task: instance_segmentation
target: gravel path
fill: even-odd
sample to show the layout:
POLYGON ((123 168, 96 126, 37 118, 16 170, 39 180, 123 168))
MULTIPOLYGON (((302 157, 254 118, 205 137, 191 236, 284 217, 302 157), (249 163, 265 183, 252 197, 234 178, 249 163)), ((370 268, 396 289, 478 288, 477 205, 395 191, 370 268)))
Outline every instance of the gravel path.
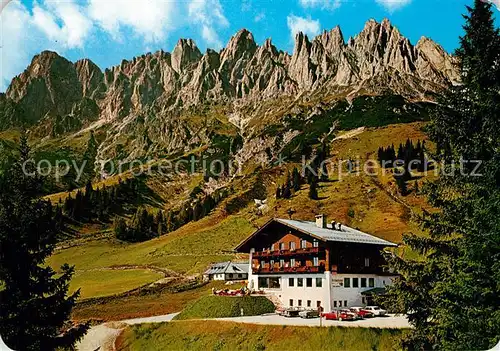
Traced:
POLYGON ((174 313, 166 315, 132 319, 124 320, 117 322, 109 322, 89 328, 90 329, 83 339, 75 346, 78 351, 114 351, 114 344, 116 339, 124 329, 129 325, 148 323, 158 323, 171 321, 178 313, 174 313))

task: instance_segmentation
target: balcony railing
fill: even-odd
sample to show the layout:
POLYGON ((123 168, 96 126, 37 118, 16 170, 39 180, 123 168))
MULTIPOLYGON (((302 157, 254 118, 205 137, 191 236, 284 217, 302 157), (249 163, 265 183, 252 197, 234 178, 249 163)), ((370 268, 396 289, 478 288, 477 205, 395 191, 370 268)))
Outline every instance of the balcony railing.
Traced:
POLYGON ((268 268, 270 267, 262 268, 253 268, 252 270, 253 274, 272 274, 295 273, 322 273, 325 271, 325 267, 322 265, 318 266, 310 266, 288 267, 282 267, 268 268))
POLYGON ((289 256, 304 255, 317 254, 324 251, 324 249, 319 247, 311 247, 307 248, 302 248, 291 250, 284 250, 266 251, 254 252, 253 255, 254 258, 277 257, 284 257, 289 256))

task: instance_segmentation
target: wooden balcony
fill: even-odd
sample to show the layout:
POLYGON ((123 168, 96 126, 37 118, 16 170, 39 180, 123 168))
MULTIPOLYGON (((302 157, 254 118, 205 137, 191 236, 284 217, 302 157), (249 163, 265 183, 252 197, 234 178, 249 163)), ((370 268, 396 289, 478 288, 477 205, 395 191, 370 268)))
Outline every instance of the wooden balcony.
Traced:
POLYGON ((278 257, 282 257, 293 256, 319 254, 320 252, 324 252, 324 248, 316 247, 311 247, 307 248, 301 248, 292 250, 288 250, 262 251, 253 253, 253 258, 259 258, 278 257))
POLYGON ((318 266, 310 266, 288 267, 280 267, 268 268, 270 267, 262 268, 253 268, 252 270, 253 274, 282 274, 287 273, 285 274, 302 273, 324 273, 325 269, 326 268, 322 265, 318 266))

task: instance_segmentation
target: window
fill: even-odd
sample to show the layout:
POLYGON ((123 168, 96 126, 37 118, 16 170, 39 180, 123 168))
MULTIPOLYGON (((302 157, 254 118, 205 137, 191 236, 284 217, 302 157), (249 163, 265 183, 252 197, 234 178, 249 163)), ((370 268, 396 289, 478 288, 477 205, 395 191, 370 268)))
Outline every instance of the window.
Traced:
POLYGON ((242 274, 238 274, 238 278, 242 278, 242 274))
POLYGON ((358 288, 359 284, 358 283, 358 278, 353 278, 352 280, 352 284, 353 288, 358 288))
POLYGON ((270 260, 270 269, 273 269, 274 267, 274 260, 270 260))
POLYGON ((301 242, 301 248, 306 248, 307 246, 307 241, 305 240, 301 240, 300 244, 301 242))
POLYGON ((289 302, 289 306, 292 307, 293 307, 293 299, 290 299, 289 302))
POLYGON ((319 245, 319 243, 315 238, 313 242, 313 247, 318 247, 319 245))
POLYGON ((364 288, 367 286, 367 279, 365 278, 361 278, 361 287, 364 288))
POLYGON ((317 305, 316 303, 317 307, 319 307, 321 306, 321 301, 317 301, 317 305))
POLYGON ((290 243, 289 241, 289 249, 291 250, 295 250, 296 246, 295 247, 295 242, 291 241, 290 243))
POLYGON ((271 249, 269 250, 274 251, 275 249, 275 244, 272 244, 271 247, 271 249))
POLYGON ((289 287, 294 287, 294 278, 289 278, 289 285, 288 283, 289 287))
POLYGON ((284 259, 280 259, 280 263, 279 261, 280 267, 284 267, 285 263, 285 260, 284 259))
POLYGON ((303 278, 297 278, 297 286, 299 287, 303 287, 303 278))
POLYGON ((269 288, 274 289, 279 289, 280 287, 280 278, 278 277, 271 277, 273 278, 268 278, 269 280, 269 288))
POLYGON ((350 278, 344 278, 344 287, 346 288, 350 288, 350 278))
POLYGON ((315 267, 319 266, 319 259, 318 257, 314 257, 313 260, 313 264, 315 267))
POLYGON ((312 287, 312 278, 306 278, 306 287, 312 287))
POLYGON ((311 300, 307 300, 307 307, 311 307, 311 300))
POLYGON ((279 244, 280 250, 285 250, 285 243, 283 242, 279 244))
POLYGON ((334 308, 338 307, 337 306, 337 301, 334 301, 334 308))
POLYGON ((258 282, 258 287, 261 288, 279 289, 280 287, 280 277, 259 277, 258 282))
POLYGON ((316 278, 316 287, 321 288, 322 286, 322 278, 316 278))
POLYGON ((362 297, 362 304, 366 304, 366 302, 365 297, 362 297))
POLYGON ((290 261, 290 267, 295 267, 296 265, 296 263, 295 258, 291 258, 290 261))
POLYGON ((262 269, 263 268, 265 267, 265 261, 263 260, 262 259, 260 264, 262 269))
POLYGON ((339 307, 342 307, 342 301, 341 300, 339 301, 338 302, 339 307))
POLYGON ((298 300, 298 306, 301 307, 302 305, 302 300, 298 300))
POLYGON ((369 258, 365 258, 365 267, 369 267, 370 265, 370 259, 369 258))
POLYGON ((369 287, 374 287, 375 285, 374 278, 369 278, 368 283, 369 287))
POLYGON ((347 300, 344 300, 344 307, 348 307, 348 305, 347 300))

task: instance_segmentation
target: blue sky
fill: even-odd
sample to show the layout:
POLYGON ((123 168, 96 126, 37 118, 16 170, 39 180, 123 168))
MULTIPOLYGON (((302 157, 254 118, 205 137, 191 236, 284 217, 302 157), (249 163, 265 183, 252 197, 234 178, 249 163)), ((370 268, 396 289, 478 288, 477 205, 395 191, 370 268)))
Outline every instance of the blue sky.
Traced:
MULTIPOLYGON (((362 30, 365 22, 371 18, 381 21, 386 16, 406 36, 415 44, 422 35, 432 38, 450 52, 456 48, 463 21, 461 14, 465 12, 465 4, 471 4, 473 0, 245 0, 241 1, 217 0, 13 0, 3 10, 1 16, 2 41, 0 69, 0 91, 5 91, 12 77, 22 72, 35 54, 47 49, 55 51, 73 61, 83 58, 90 58, 103 69, 149 51, 153 52, 160 49, 171 51, 179 38, 193 38, 203 52, 207 47, 220 49, 236 31, 244 27, 252 32, 258 44, 270 37, 278 48, 292 53, 293 47, 293 34, 300 30, 311 36, 340 24, 346 39, 362 30)), ((500 0, 494 0, 500 6, 500 0)))

